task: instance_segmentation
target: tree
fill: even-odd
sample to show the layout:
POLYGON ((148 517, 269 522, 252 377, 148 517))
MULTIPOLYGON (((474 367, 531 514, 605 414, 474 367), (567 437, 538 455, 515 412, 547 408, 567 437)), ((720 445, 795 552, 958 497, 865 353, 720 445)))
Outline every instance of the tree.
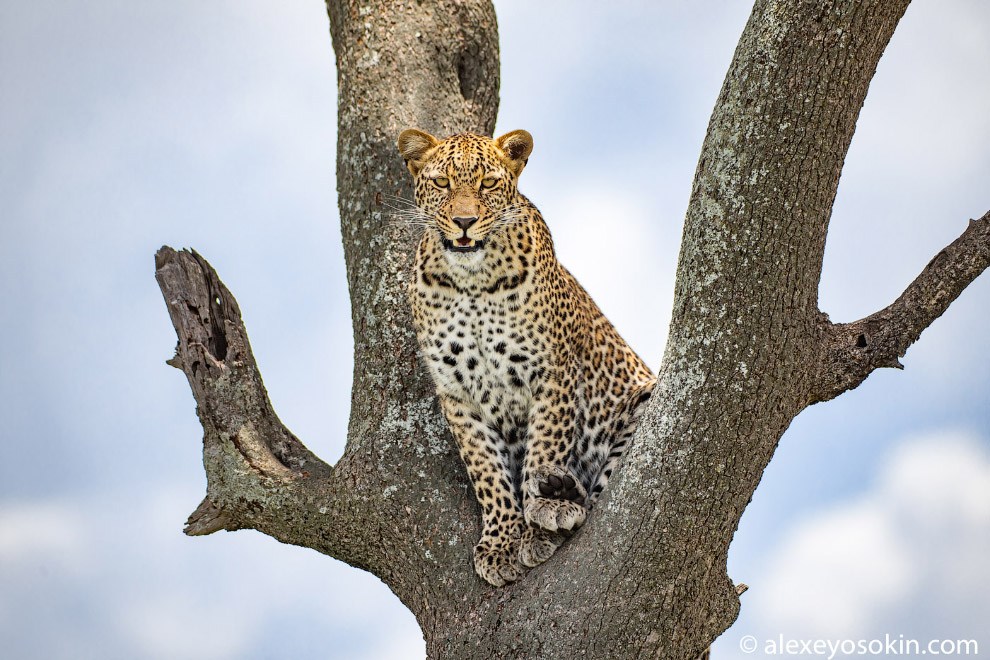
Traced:
POLYGON ((512 586, 495 591, 474 576, 469 551, 478 535, 479 513, 425 373, 418 364, 404 293, 417 235, 388 219, 388 196, 410 197, 407 175, 394 149, 397 132, 412 125, 442 136, 467 130, 491 135, 498 103, 498 47, 494 11, 486 0, 448 3, 327 2, 339 80, 338 189, 355 338, 355 369, 347 450, 335 466, 324 464, 282 425, 269 404, 234 298, 200 255, 163 248, 156 257, 157 275, 180 341, 173 364, 185 371, 199 406, 209 491, 187 524, 187 534, 252 528, 288 543, 309 547, 376 574, 415 612, 432 657, 694 656, 730 625, 738 612, 738 595, 725 570, 729 542, 783 431, 802 409, 858 386, 875 368, 899 366, 898 358, 990 262, 990 212, 938 254, 892 305, 852 324, 833 324, 818 308, 817 293, 828 221, 844 159, 875 67, 908 2, 871 0, 757 0, 714 108, 687 209, 671 325, 657 391, 624 464, 584 529, 549 562, 512 586))

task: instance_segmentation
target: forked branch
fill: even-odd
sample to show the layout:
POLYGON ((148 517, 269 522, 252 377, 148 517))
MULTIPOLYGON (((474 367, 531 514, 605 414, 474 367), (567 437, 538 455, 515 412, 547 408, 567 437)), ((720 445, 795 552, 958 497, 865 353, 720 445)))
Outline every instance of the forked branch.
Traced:
POLYGON ((927 327, 940 317, 965 288, 990 265, 990 211, 980 219, 971 221, 963 234, 935 256, 917 277, 891 305, 863 319, 850 323, 828 325, 821 358, 818 385, 811 402, 826 401, 856 387, 876 369, 882 367, 903 368, 899 360, 927 327))
MULTIPOLYGON (((204 464, 208 481, 207 495, 188 520, 184 531, 190 535, 205 535, 216 531, 254 528, 291 543, 304 543, 289 522, 299 516, 318 514, 327 519, 327 527, 332 530, 339 497, 330 480, 333 469, 309 451, 279 420, 272 407, 255 362, 236 301, 209 263, 194 251, 177 251, 165 246, 156 253, 156 275, 179 339, 175 356, 167 362, 185 373, 197 403, 197 412, 204 429, 204 464)), ((349 553, 323 538, 320 543, 305 543, 335 557, 349 553)))

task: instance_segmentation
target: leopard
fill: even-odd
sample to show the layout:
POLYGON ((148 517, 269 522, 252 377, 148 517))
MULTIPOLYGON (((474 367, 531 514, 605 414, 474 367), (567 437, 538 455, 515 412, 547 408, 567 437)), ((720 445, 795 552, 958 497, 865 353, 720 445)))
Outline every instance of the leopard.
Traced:
POLYGON ((539 210, 518 189, 518 180, 533 150, 533 137, 523 129, 494 138, 466 132, 441 139, 411 127, 398 136, 397 147, 413 180, 414 204, 408 214, 422 228, 410 277, 409 298, 419 353, 432 378, 441 408, 481 509, 481 536, 472 553, 476 575, 497 588, 516 581, 547 560, 581 527, 618 466, 656 383, 656 376, 623 339, 575 277, 558 261, 550 231, 539 210))

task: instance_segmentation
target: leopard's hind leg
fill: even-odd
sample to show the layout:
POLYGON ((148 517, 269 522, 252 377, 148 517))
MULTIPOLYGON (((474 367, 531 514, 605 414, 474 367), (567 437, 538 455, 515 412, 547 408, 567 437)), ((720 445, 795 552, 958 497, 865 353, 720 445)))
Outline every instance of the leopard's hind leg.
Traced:
POLYGON ((612 428, 612 440, 607 457, 601 467, 593 484, 588 490, 588 504, 589 508, 593 505, 607 485, 614 471, 622 459, 630 439, 634 433, 645 408, 645 404, 651 396, 657 380, 653 379, 634 391, 616 418, 612 428))

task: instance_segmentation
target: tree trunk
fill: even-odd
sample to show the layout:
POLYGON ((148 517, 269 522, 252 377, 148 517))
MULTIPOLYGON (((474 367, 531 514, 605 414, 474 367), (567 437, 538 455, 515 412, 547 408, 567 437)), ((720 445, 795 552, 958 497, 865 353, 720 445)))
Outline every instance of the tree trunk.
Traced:
POLYGON ((441 136, 469 130, 491 135, 498 104, 498 46, 494 10, 486 0, 447 2, 327 2, 339 81, 338 193, 355 337, 354 380, 347 449, 332 468, 311 454, 278 420, 267 398, 234 299, 201 256, 163 248, 156 257, 157 275, 180 340, 172 364, 184 370, 199 404, 209 491, 187 525, 189 535, 248 528, 328 554, 379 576, 418 617, 431 658, 694 657, 735 620, 740 602, 725 569, 729 543, 781 435, 801 409, 857 386, 876 367, 889 366, 990 262, 990 212, 938 255, 896 303, 857 323, 833 326, 818 309, 817 294, 827 227, 843 161, 875 67, 909 0, 758 0, 737 49, 709 125, 687 211, 670 332, 657 390, 624 463, 585 526, 549 561, 509 587, 493 589, 474 575, 470 551, 479 534, 479 510, 417 354, 405 293, 417 235, 389 218, 390 199, 411 197, 406 170, 394 147, 399 130, 413 126, 441 136))

